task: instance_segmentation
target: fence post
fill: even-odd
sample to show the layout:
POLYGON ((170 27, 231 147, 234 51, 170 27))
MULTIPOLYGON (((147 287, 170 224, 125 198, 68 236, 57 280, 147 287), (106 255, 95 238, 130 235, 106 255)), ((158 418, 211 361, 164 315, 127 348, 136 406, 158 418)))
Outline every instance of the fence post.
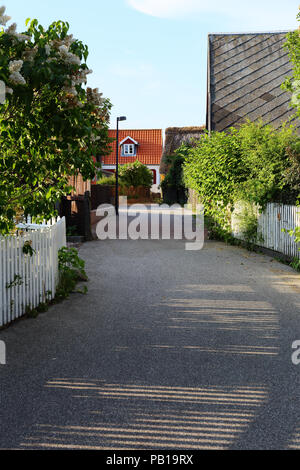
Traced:
POLYGON ((86 241, 90 241, 93 240, 91 229, 91 204, 90 193, 91 192, 87 191, 84 194, 84 209, 83 213, 84 221, 84 234, 86 241))
POLYGON ((52 290, 52 299, 55 295, 56 285, 58 278, 58 251, 61 247, 66 245, 65 217, 53 225, 41 226, 37 226, 33 228, 28 228, 24 234, 0 237, 0 326, 5 325, 25 314, 27 307, 34 308, 38 306, 40 302, 45 302, 46 298, 46 292, 52 290), (31 242, 34 251, 32 255, 23 253, 23 247, 26 242, 31 242))

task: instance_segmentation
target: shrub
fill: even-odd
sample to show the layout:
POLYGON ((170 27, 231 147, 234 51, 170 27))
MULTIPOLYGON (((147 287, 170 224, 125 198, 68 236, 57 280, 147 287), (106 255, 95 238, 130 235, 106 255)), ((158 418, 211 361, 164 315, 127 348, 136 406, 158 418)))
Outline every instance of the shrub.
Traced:
POLYGON ((243 235, 243 239, 248 245, 255 244, 258 242, 263 242, 263 238, 261 234, 258 229, 258 211, 256 207, 252 204, 246 203, 242 203, 242 212, 238 215, 239 223, 239 229, 242 235, 243 235))
MULTIPOLYGON (((59 278, 59 284, 56 293, 56 300, 61 300, 69 296, 70 293, 74 292, 76 285, 78 281, 87 281, 88 279, 84 268, 86 263, 78 256, 78 251, 74 248, 70 248, 64 247, 59 250, 58 256, 59 278)), ((77 290, 77 292, 84 293, 88 292, 86 287, 81 291, 77 290)))
POLYGON ((113 176, 108 176, 106 177, 104 176, 96 182, 98 183, 96 184, 100 185, 115 186, 116 182, 116 178, 115 175, 111 175, 113 176))
POLYGON ((235 200, 241 199, 258 204, 263 207, 269 202, 275 202, 281 199, 284 203, 284 194, 290 193, 291 187, 288 180, 285 176, 292 163, 288 149, 292 147, 296 149, 295 145, 299 139, 292 126, 283 125, 281 129, 277 130, 261 121, 253 123, 249 122, 240 127, 238 134, 238 139, 241 155, 241 159, 244 173, 243 177, 244 181, 240 182, 235 192, 235 200))
MULTIPOLYGON (((289 54, 290 60, 293 65, 293 76, 286 78, 285 82, 282 85, 282 89, 291 92, 291 105, 296 111, 297 116, 300 117, 300 39, 299 28, 298 30, 287 33, 287 39, 284 45, 289 54)), ((297 20, 300 21, 300 11, 297 16, 297 20)))
MULTIPOLYGON (((241 200, 264 208, 265 204, 281 199, 283 203, 287 194, 291 195, 295 182, 291 184, 291 167, 296 165, 299 160, 299 139, 293 127, 285 125, 279 131, 261 121, 253 123, 249 121, 242 125, 239 129, 231 128, 226 132, 212 132, 210 136, 206 134, 201 138, 196 146, 189 149, 185 158, 184 169, 184 181, 187 187, 196 190, 205 208, 205 213, 212 222, 215 228, 222 234, 230 232, 230 209, 233 210, 235 202, 241 200)), ((294 176, 296 171, 292 170, 294 176)))
POLYGON ((184 180, 186 187, 196 191, 200 197, 201 202, 204 204, 206 215, 211 218, 221 227, 227 227, 229 223, 227 212, 227 206, 234 204, 234 194, 236 186, 242 179, 243 170, 241 162, 236 129, 231 129, 229 133, 221 133, 213 132, 210 137, 206 132, 195 146, 190 148, 185 159, 184 168, 184 180))
POLYGON ((300 140, 299 140, 287 148, 287 151, 289 160, 289 164, 287 168, 284 173, 284 179, 287 190, 282 190, 283 196, 287 203, 293 204, 299 199, 300 189, 300 140))
POLYGON ((149 170, 147 166, 140 162, 141 161, 136 160, 135 162, 126 164, 119 167, 120 184, 130 187, 131 186, 135 187, 142 186, 147 187, 151 187, 153 183, 153 176, 151 170, 149 170))
POLYGON ((184 184, 183 177, 183 165, 189 149, 190 147, 189 145, 185 144, 175 151, 175 155, 172 157, 165 157, 165 161, 169 163, 169 169, 164 180, 162 181, 161 186, 164 196, 164 202, 170 204, 175 203, 184 204, 187 200, 187 190, 184 184), (169 200, 169 194, 171 194, 173 193, 176 200, 169 200), (167 190, 171 189, 171 191, 167 190))

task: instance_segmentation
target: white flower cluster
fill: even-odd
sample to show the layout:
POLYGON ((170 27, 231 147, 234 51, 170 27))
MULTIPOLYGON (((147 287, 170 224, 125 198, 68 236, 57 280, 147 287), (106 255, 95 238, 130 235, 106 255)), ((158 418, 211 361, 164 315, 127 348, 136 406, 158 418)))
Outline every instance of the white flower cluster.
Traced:
POLYGON ((80 70, 73 75, 72 74, 72 79, 74 83, 74 85, 79 85, 88 83, 87 82, 87 75, 88 75, 94 72, 90 69, 84 69, 80 70))
POLYGON ((24 61, 33 62, 36 55, 38 51, 38 47, 36 46, 33 48, 28 48, 23 52, 22 57, 24 61))
MULTIPOLYGON (((21 42, 23 41, 30 40, 30 36, 24 34, 20 34, 16 32, 17 27, 16 23, 14 23, 8 27, 5 31, 5 33, 10 35, 14 37, 17 41, 21 42)), ((5 7, 1 7, 3 8, 0 8, 0 24, 4 25, 11 19, 10 17, 1 15, 2 10, 3 12, 5 11, 5 7), (3 18, 5 18, 5 21, 3 21, 3 18)))
POLYGON ((14 72, 9 76, 9 80, 12 84, 17 85, 26 85, 26 82, 23 76, 18 72, 14 72))
POLYGON ((87 101, 97 106, 101 106, 103 104, 104 100, 102 97, 104 95, 101 93, 99 93, 99 89, 97 88, 93 89, 89 88, 87 88, 87 101))
POLYGON ((58 50, 61 45, 65 45, 69 50, 70 46, 77 40, 72 36, 74 35, 68 35, 62 40, 57 40, 59 39, 53 40, 51 41, 51 45, 56 49, 58 50))
POLYGON ((51 52, 51 48, 50 45, 46 44, 45 47, 45 51, 47 56, 50 56, 51 52))
POLYGON ((14 35, 16 34, 17 25, 18 24, 14 23, 8 27, 5 31, 7 34, 14 35))
POLYGON ((85 70, 80 70, 68 78, 62 90, 66 95, 66 96, 64 101, 68 102, 72 104, 72 106, 77 106, 81 108, 85 105, 77 98, 78 94, 76 89, 76 85, 79 85, 86 84, 87 80, 87 75, 93 72, 89 69, 83 69, 85 70))
POLYGON ((4 6, 3 5, 0 9, 0 25, 6 26, 7 22, 11 20, 11 17, 6 15, 4 15, 5 11, 6 11, 6 7, 4 6))
POLYGON ((69 95, 73 95, 71 96, 76 97, 78 94, 76 89, 75 86, 74 82, 70 83, 72 84, 70 86, 69 83, 66 82, 63 88, 62 87, 62 91, 69 95))
MULTIPOLYGON (((46 52, 46 53, 49 57, 50 54, 52 49, 58 51, 59 54, 62 60, 63 60, 67 63, 73 65, 81 65, 81 61, 79 57, 75 54, 69 51, 70 47, 75 40, 73 36, 74 35, 68 35, 62 40, 57 40, 59 39, 53 40, 49 43, 51 44, 45 46, 46 52)), ((53 58, 49 58, 49 63, 52 59, 53 58)))
POLYGON ((91 141, 94 143, 100 140, 102 138, 99 136, 95 136, 93 133, 91 136, 91 141))
POLYGON ((25 78, 21 75, 20 70, 21 70, 23 65, 23 61, 21 60, 14 60, 16 61, 11 61, 9 64, 9 71, 10 73, 9 80, 12 84, 19 85, 25 85, 26 83, 25 78))
POLYGON ((20 72, 20 69, 21 71, 23 65, 23 61, 21 60, 13 60, 15 61, 10 61, 9 66, 9 70, 11 73, 16 72, 20 72))
MULTIPOLYGON (((80 57, 70 51, 71 45, 76 41, 72 35, 68 35, 63 39, 54 39, 44 46, 48 64, 58 60, 62 61, 67 65, 74 65, 78 66, 77 70, 66 76, 65 84, 62 88, 63 96, 63 101, 67 103, 71 107, 83 107, 84 103, 79 99, 76 87, 87 84, 87 75, 91 74, 92 70, 85 68, 81 68, 81 61, 80 57)), ((37 45, 32 47, 28 44, 21 56, 22 60, 14 60, 9 62, 9 85, 26 85, 26 81, 21 72, 24 61, 33 63, 39 50, 37 45)), ((88 88, 86 101, 100 107, 103 103, 102 95, 98 89, 94 89, 88 88)), ((17 34, 17 24, 13 22, 4 32, 13 37, 18 41, 24 41, 32 39, 25 34, 17 34)), ((0 24, 5 25, 11 18, 4 15, 5 11, 5 7, 0 7, 0 24)), ((6 93, 13 94, 13 89, 6 85, 6 93)))
POLYGON ((18 39, 16 40, 20 42, 29 41, 31 39, 30 36, 29 36, 25 34, 15 33, 17 34, 14 34, 15 39, 18 39))
POLYGON ((81 65, 81 61, 79 57, 76 55, 70 52, 69 53, 69 49, 67 45, 64 44, 59 47, 59 52, 61 56, 62 59, 67 63, 73 65, 81 65))

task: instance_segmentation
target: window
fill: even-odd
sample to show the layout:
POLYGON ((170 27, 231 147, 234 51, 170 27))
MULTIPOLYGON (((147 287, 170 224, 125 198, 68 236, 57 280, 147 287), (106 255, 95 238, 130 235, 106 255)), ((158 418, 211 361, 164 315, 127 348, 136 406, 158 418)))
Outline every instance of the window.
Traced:
POLYGON ((133 157, 137 155, 138 142, 129 136, 128 136, 122 140, 119 145, 120 145, 121 149, 121 156, 126 157, 133 157))
POLYGON ((123 144, 122 147, 122 156, 136 156, 136 153, 135 144, 123 144))

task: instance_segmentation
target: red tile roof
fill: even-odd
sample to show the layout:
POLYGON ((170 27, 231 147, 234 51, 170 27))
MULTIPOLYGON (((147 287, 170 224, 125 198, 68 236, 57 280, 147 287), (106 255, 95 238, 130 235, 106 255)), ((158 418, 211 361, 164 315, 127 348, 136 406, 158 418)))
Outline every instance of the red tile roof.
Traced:
MULTIPOLYGON (((136 157, 121 157, 121 150, 119 153, 119 164, 132 162, 137 159, 143 163, 149 165, 158 165, 160 164, 163 148, 162 129, 137 129, 133 130, 119 130, 119 143, 128 136, 137 141, 139 144, 136 157)), ((103 165, 116 165, 116 140, 111 144, 112 150, 111 154, 103 158, 103 165)), ((109 130, 109 138, 116 138, 116 130, 109 130)))

